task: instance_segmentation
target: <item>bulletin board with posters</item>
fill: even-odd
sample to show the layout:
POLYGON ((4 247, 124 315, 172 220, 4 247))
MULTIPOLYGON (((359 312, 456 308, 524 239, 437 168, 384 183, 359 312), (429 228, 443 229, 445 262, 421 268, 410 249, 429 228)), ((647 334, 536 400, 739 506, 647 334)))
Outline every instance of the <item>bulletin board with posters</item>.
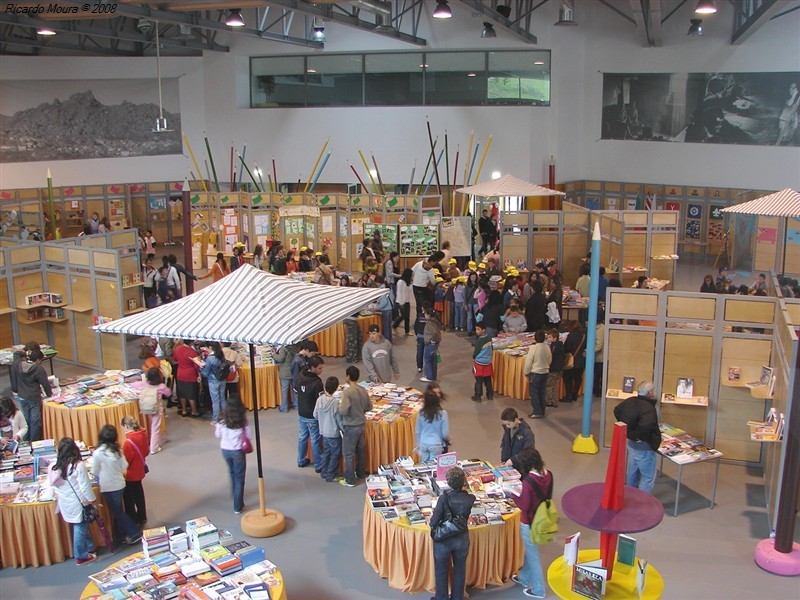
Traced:
POLYGON ((406 257, 429 256, 439 249, 439 229, 438 225, 400 225, 399 237, 400 239, 400 257, 406 257))
POLYGON ((372 238, 377 230, 380 233, 380 237, 383 248, 384 255, 388 255, 391 251, 397 251, 398 247, 398 230, 397 225, 390 225, 374 223, 365 223, 363 228, 364 238, 372 238))

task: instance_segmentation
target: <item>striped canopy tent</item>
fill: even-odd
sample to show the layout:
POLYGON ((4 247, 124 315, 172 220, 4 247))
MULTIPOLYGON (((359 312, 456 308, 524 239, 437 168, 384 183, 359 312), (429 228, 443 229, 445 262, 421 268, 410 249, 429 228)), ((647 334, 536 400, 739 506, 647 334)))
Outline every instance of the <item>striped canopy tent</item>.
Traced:
POLYGON ((739 204, 722 209, 722 213, 782 217, 800 217, 800 193, 790 188, 786 188, 777 192, 739 204))
POLYGON ((544 187, 525 181, 510 174, 507 174, 499 178, 486 181, 470 186, 457 189, 456 192, 481 197, 535 196, 565 196, 565 193, 544 187))
POLYGON ((104 333, 116 333, 213 341, 284 345, 300 341, 338 322, 389 292, 389 289, 363 289, 313 284, 273 275, 249 265, 243 265, 231 274, 200 291, 168 304, 114 321, 95 326, 96 331, 104 333))

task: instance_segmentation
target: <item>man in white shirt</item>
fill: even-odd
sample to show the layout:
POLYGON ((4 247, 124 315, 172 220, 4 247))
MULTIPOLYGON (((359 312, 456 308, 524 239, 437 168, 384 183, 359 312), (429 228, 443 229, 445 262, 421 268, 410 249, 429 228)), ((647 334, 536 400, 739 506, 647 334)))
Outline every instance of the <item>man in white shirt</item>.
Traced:
POLYGON ((412 287, 416 304, 416 311, 418 315, 421 311, 422 307, 425 303, 432 304, 432 296, 431 291, 435 285, 435 276, 431 265, 427 260, 423 259, 415 264, 412 268, 412 287))

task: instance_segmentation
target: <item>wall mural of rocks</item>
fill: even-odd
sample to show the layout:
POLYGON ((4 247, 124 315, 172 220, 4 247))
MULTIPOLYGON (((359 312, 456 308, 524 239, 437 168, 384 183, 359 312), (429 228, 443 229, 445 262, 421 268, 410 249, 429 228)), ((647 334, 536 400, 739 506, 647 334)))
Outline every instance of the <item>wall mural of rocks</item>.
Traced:
POLYGON ((0 162, 5 163, 178 154, 182 152, 180 115, 177 79, 162 79, 163 113, 170 131, 153 132, 159 113, 157 79, 137 80, 25 81, 6 82, 0 92, 0 162))

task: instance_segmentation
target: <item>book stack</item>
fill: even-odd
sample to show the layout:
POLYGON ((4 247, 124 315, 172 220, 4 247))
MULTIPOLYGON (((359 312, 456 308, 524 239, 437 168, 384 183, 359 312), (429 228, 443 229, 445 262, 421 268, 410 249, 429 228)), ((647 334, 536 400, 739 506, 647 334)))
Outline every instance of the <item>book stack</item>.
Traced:
POLYGON ((265 560, 265 551, 263 547, 259 546, 247 546, 249 547, 242 548, 233 553, 240 559, 243 569, 265 560))
POLYGON ((216 558, 211 561, 210 566, 222 577, 224 577, 241 570, 243 568, 241 560, 237 556, 227 553, 216 558))
POLYGON ((219 543, 219 533, 216 527, 204 516, 193 520, 187 521, 186 525, 186 529, 189 539, 189 544, 192 549, 199 550, 208 546, 219 543))
POLYGON ((98 587, 103 593, 108 593, 116 589, 122 588, 127 586, 128 582, 123 572, 117 568, 113 567, 109 567, 109 568, 89 576, 89 577, 98 587))
POLYGON ((149 558, 161 553, 169 551, 169 538, 166 527, 163 526, 144 530, 142 533, 142 544, 145 555, 149 558))
POLYGON ((189 541, 188 536, 184 530, 179 526, 175 526, 168 529, 169 543, 169 550, 174 553, 183 552, 189 549, 189 541))

